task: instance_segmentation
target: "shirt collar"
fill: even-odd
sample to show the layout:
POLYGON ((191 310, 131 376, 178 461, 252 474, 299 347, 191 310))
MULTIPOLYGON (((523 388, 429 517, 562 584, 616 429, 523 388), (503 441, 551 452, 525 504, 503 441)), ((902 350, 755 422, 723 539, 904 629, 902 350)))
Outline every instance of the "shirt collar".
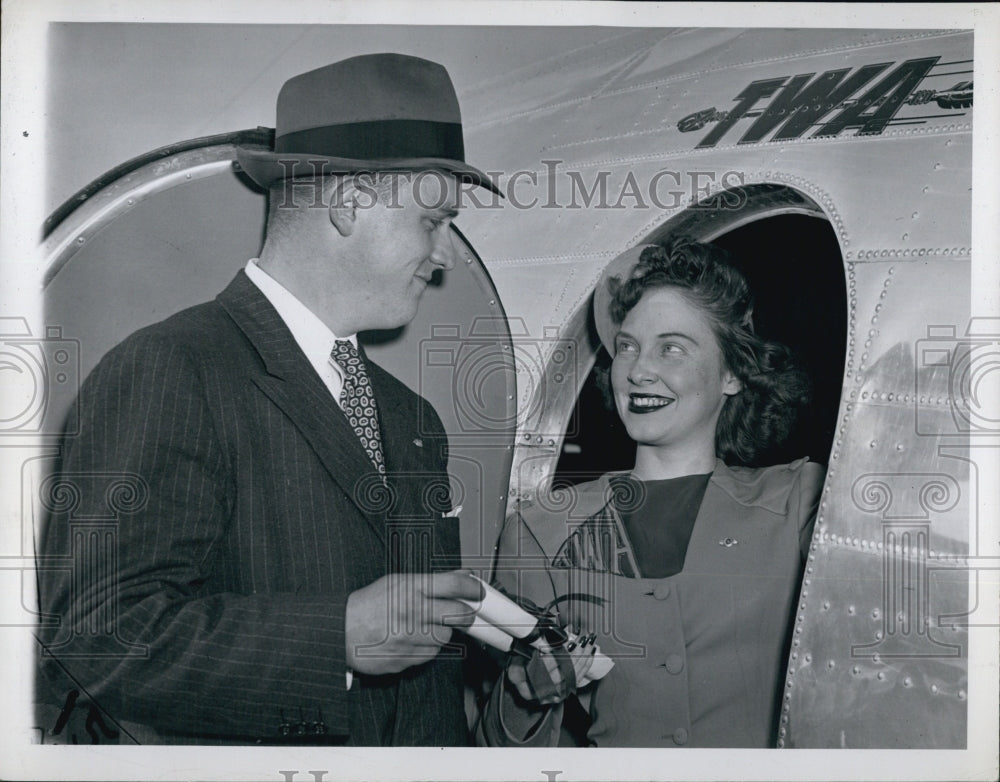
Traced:
POLYGON ((322 367, 327 365, 334 341, 345 338, 357 347, 356 335, 341 337, 337 335, 319 318, 281 284, 259 267, 257 258, 251 258, 244 269, 246 274, 273 306, 312 365, 322 374, 322 367))

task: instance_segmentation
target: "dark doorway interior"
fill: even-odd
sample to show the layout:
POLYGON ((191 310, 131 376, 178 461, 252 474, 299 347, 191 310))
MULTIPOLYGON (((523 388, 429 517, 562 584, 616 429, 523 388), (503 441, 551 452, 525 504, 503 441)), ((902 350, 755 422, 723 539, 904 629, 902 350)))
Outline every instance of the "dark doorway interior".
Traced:
MULTIPOLYGON (((727 249, 748 279, 755 296, 755 328, 762 337, 785 343, 794 351, 813 381, 813 405, 800 419, 793 434, 783 448, 769 456, 768 463, 784 463, 805 455, 815 462, 827 463, 834 436, 842 385, 847 336, 847 301, 844 268, 837 239, 829 222, 820 218, 794 214, 763 218, 719 236, 712 243, 727 249)), ((610 470, 630 469, 634 462, 634 447, 613 409, 607 408, 596 381, 596 372, 591 372, 584 384, 567 431, 574 435, 566 438, 554 479, 562 484, 576 483, 610 470)), ((610 366, 610 358, 602 348, 598 351, 596 370, 610 366)))

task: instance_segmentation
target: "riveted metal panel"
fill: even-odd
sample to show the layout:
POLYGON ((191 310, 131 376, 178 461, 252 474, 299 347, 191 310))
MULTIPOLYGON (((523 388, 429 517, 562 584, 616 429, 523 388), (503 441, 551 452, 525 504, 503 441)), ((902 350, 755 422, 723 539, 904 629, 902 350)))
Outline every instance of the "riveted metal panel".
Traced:
MULTIPOLYGON (((975 502, 975 487, 966 456, 968 437, 955 422, 963 399, 954 393, 950 364, 927 355, 928 332, 944 329, 941 322, 968 314, 969 263, 960 259, 913 263, 849 263, 850 341, 841 416, 796 614, 779 737, 781 745, 793 747, 962 748, 966 745, 968 671, 969 529, 975 502)), ((955 353, 956 340, 931 340, 931 346, 955 353)))

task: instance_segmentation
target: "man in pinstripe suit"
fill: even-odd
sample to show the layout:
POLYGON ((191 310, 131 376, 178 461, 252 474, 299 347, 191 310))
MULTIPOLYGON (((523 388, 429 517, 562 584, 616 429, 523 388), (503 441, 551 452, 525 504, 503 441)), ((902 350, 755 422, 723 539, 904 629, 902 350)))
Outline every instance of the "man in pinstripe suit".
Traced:
POLYGON ((447 513, 446 435, 431 405, 359 352, 354 335, 363 330, 394 328, 411 321, 431 275, 454 264, 450 223, 457 213, 460 180, 492 188, 485 175, 465 164, 457 100, 445 69, 433 62, 397 55, 369 55, 333 64, 289 80, 279 95, 275 153, 241 152, 242 170, 271 192, 265 247, 218 297, 132 335, 105 357, 85 383, 78 401, 79 435, 66 441, 42 545, 40 575, 42 665, 56 699, 67 680, 124 741, 168 743, 271 743, 301 741, 363 745, 465 745, 460 647, 450 643, 452 627, 472 620, 458 598, 476 599, 480 588, 459 566, 458 520, 447 513), (94 558, 81 555, 86 519, 115 518, 114 544, 94 558), (74 557, 72 569, 45 570, 45 558, 74 557), (313 174, 302 191, 299 162, 313 174))

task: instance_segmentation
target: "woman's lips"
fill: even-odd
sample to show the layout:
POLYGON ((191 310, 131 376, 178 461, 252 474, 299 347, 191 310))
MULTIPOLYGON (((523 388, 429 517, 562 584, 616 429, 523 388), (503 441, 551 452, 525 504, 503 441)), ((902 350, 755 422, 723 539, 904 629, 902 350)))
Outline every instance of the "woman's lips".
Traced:
POLYGON ((631 413, 644 414, 655 412, 663 409, 675 401, 674 398, 664 396, 647 394, 630 394, 628 408, 631 413))

